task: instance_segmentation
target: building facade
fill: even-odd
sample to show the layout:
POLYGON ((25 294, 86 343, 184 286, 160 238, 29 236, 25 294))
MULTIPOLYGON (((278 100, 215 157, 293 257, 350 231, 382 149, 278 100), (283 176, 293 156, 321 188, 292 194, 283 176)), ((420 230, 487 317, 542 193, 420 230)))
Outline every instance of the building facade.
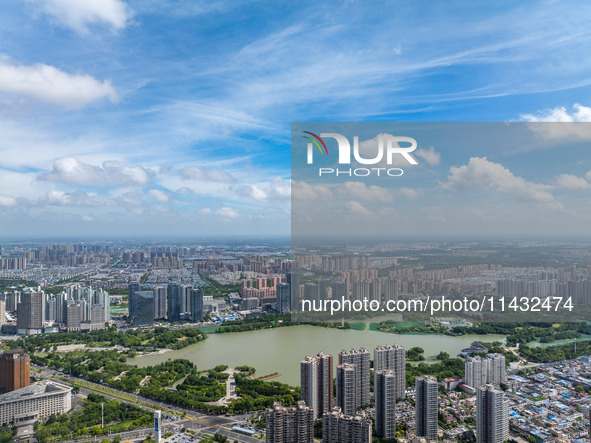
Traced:
POLYGON ((30 421, 36 421, 43 417, 47 417, 53 414, 57 415, 68 412, 71 408, 71 388, 51 381, 41 381, 24 388, 13 391, 6 394, 0 395, 0 424, 6 424, 13 423, 17 424, 30 421))
POLYGON ((397 380, 396 373, 391 370, 379 370, 374 372, 375 417, 376 436, 386 439, 396 439, 396 408, 397 386, 397 380))
POLYGON ((131 317, 131 324, 134 326, 149 326, 154 324, 154 292, 151 290, 147 291, 136 291, 132 294, 132 298, 134 307, 134 313, 131 317))
POLYGON ((415 378, 415 396, 416 412, 415 416, 416 424, 416 435, 419 437, 424 437, 430 440, 437 440, 438 424, 438 386, 437 379, 432 376, 421 376, 415 378))
POLYGON ((287 407, 282 406, 279 402, 275 402, 272 408, 267 410, 265 415, 266 423, 266 443, 314 443, 314 411, 306 405, 304 401, 299 401, 297 406, 287 407))
POLYGON ((25 354, 23 349, 20 348, 6 351, 0 355, 0 390, 3 392, 8 392, 24 388, 30 385, 30 359, 29 355, 25 354))
POLYGON ((509 417, 508 404, 503 391, 491 384, 487 384, 478 388, 476 404, 477 412, 477 427, 476 431, 477 443, 501 443, 507 440, 509 435, 508 418, 509 417))
POLYGON ((396 398, 400 398, 404 399, 406 395, 406 363, 405 348, 395 343, 394 345, 382 346, 374 348, 374 371, 393 370, 396 375, 396 398))
POLYGON ((323 443, 372 443, 372 423, 370 418, 364 413, 353 415, 348 415, 343 413, 340 407, 336 406, 329 412, 325 412, 323 416, 322 428, 323 430, 323 443))
POLYGON ((320 418, 324 412, 332 410, 333 404, 333 357, 329 354, 320 353, 315 356, 307 356, 301 363, 301 398, 314 412, 314 418, 320 418))
MULTIPOLYGON (((355 407, 357 410, 370 402, 370 352, 366 349, 362 349, 357 350, 343 351, 339 352, 339 365, 350 364, 355 366, 356 385, 356 403, 355 407)), ((349 413, 343 409, 344 413, 349 413)), ((343 407, 340 403, 339 406, 343 407)))

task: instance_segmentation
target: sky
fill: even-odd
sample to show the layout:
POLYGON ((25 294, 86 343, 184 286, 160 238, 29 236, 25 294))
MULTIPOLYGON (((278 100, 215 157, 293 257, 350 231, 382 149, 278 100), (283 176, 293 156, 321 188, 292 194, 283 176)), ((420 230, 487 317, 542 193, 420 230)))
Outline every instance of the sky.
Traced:
MULTIPOLYGON (((569 1, 499 2, 489 5, 466 1, 438 3, 423 1, 374 2, 370 1, 317 2, 101 0, 6 0, 0 15, 0 236, 269 235, 289 235, 291 211, 291 122, 480 122, 591 121, 591 28, 591 5, 569 1)), ((506 212, 506 202, 521 209, 547 202, 577 220, 579 231, 590 213, 591 159, 583 146, 576 146, 576 161, 559 161, 561 146, 527 150, 518 154, 485 152, 469 145, 463 155, 435 144, 423 147, 423 162, 439 171, 432 180, 409 184, 401 196, 383 197, 392 210, 407 212, 411 224, 413 208, 453 223, 449 210, 424 197, 437 194, 451 205, 471 199, 471 211, 480 211, 494 232, 498 215, 506 212), (527 197, 514 199, 516 190, 527 197)), ((514 232, 525 232, 528 221, 540 219, 533 211, 514 232)), ((363 199, 352 200, 365 209, 363 199)))

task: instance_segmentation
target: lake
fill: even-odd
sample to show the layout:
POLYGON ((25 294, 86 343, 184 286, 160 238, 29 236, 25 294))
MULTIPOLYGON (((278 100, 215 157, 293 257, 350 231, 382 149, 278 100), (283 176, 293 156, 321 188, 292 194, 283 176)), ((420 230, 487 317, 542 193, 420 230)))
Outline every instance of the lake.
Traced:
POLYGON ((365 346, 373 354, 373 347, 398 343, 407 349, 417 346, 424 348, 426 362, 434 362, 437 354, 443 350, 453 357, 475 340, 488 342, 505 340, 505 335, 468 335, 457 337, 435 334, 392 334, 367 330, 345 330, 302 325, 235 333, 209 334, 207 340, 180 350, 167 352, 163 354, 142 356, 128 359, 128 363, 142 367, 154 365, 168 360, 185 359, 192 361, 200 369, 207 369, 223 364, 233 367, 245 364, 257 368, 257 377, 276 372, 282 373, 275 380, 294 385, 300 385, 300 362, 307 355, 315 355, 320 351, 333 355, 336 364, 339 352, 344 349, 357 349, 365 346))

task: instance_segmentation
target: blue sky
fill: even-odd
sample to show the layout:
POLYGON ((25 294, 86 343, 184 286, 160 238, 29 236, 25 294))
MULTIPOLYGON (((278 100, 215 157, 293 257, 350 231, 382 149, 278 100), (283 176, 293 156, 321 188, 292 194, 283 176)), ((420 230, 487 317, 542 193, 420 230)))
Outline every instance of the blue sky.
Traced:
MULTIPOLYGON (((3 236, 125 235, 290 234, 290 124, 295 121, 413 121, 422 122, 550 120, 583 121, 591 120, 591 31, 588 26, 591 6, 577 2, 495 2, 491 7, 471 2, 315 2, 103 0, 7 0, 0 15, 0 225, 3 236)), ((541 185, 555 199, 562 199, 561 179, 577 192, 571 204, 587 207, 591 166, 579 152, 578 163, 562 162, 551 156, 541 163, 538 151, 527 154, 488 159, 526 182, 541 185), (565 173, 575 178, 559 179, 565 173)), ((471 153, 448 155, 435 146, 433 151, 440 155, 437 180, 419 187, 423 196, 452 176, 451 168, 469 165, 471 153)), ((496 198, 489 182, 481 199, 496 198)), ((423 197, 421 206, 432 204, 423 197)))

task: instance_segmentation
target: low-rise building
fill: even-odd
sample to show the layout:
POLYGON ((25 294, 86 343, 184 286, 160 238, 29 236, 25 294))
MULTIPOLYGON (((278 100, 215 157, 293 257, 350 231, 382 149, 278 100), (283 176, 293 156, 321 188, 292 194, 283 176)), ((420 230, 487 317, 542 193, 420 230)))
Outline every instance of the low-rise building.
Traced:
POLYGON ((35 421, 53 414, 60 414, 68 412, 71 408, 71 388, 51 381, 40 381, 27 387, 10 392, 6 394, 0 395, 0 424, 19 423, 30 421, 35 421))

